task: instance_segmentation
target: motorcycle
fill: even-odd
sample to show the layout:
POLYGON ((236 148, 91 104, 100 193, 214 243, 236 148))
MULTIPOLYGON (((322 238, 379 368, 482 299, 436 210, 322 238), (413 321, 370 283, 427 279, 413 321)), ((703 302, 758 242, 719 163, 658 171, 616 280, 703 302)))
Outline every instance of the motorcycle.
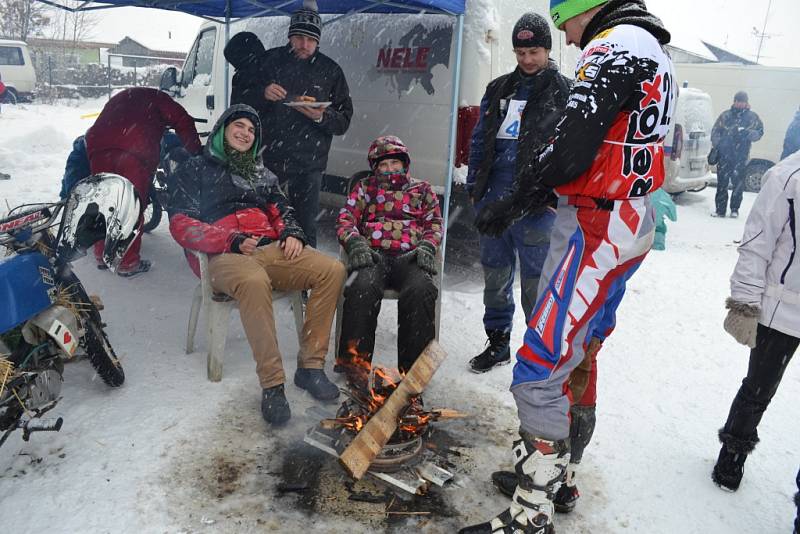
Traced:
POLYGON ((6 248, 10 255, 0 260, 0 415, 0 447, 14 430, 21 429, 26 442, 35 431, 60 431, 63 418, 42 418, 59 402, 64 363, 81 354, 85 355, 100 377, 110 387, 120 387, 125 379, 124 371, 106 334, 100 311, 104 308, 99 298, 89 295, 71 267, 71 261, 82 254, 98 240, 104 239, 104 262, 114 271, 138 232, 139 201, 131 184, 121 176, 106 173, 88 177, 75 184, 68 197, 60 202, 18 206, 0 221, 0 245, 6 248))

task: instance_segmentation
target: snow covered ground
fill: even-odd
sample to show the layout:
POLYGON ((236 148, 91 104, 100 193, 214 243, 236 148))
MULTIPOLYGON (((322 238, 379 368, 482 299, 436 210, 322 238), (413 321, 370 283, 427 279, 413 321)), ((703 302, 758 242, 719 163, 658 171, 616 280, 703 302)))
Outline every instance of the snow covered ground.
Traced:
MULTIPOLYGON (((475 251, 452 238, 449 253, 459 252, 458 267, 449 267, 443 292, 441 343, 450 355, 427 390, 426 405, 450 407, 474 414, 470 420, 438 425, 458 441, 457 484, 438 492, 444 505, 431 515, 383 517, 383 506, 343 501, 340 489, 346 479, 334 462, 326 460, 320 474, 330 485, 311 505, 295 492, 280 496, 276 489, 286 458, 301 451, 301 434, 316 421, 304 412, 314 401, 291 384, 286 385, 294 420, 285 430, 268 429, 259 415, 259 390, 250 353, 236 314, 231 320, 223 382, 206 381, 203 329, 198 330, 197 353, 184 354, 184 337, 194 279, 164 224, 144 240, 143 255, 155 262, 152 272, 128 281, 95 269, 90 261, 80 259, 75 268, 89 290, 103 297, 108 334, 123 362, 128 381, 116 391, 101 384, 86 361, 67 365, 62 400, 54 411, 65 420, 60 434, 37 434, 26 444, 17 432, 0 451, 0 499, 4 532, 295 532, 305 528, 321 532, 454 532, 458 527, 490 517, 507 505, 488 480, 493 469, 510 466, 510 446, 517 425, 510 392, 511 365, 481 376, 466 372, 466 361, 483 347, 481 286, 475 251)), ((666 252, 653 252, 632 281, 619 313, 618 328, 600 353, 598 428, 586 453, 579 485, 582 496, 575 513, 557 518, 558 533, 668 533, 791 532, 794 480, 799 465, 797 400, 800 389, 800 365, 791 365, 759 429, 762 442, 748 461, 743 485, 737 493, 722 492, 708 477, 718 450, 716 435, 746 369, 748 352, 723 332, 724 303, 744 220, 711 219, 714 189, 679 198, 679 222, 669 224, 666 252)), ((0 118, 0 172, 12 174, 12 180, 0 181, 0 212, 24 202, 57 199, 63 165, 73 138, 92 124, 80 116, 101 109, 104 99, 78 105, 4 106, 0 118)), ((287 375, 294 374, 297 344, 287 303, 279 302, 277 317, 287 375)), ((377 352, 381 361, 391 365, 394 356, 396 307, 389 302, 380 317, 377 352)), ((518 312, 512 339, 520 344, 525 320, 518 312)), ((746 193, 742 213, 748 212, 755 196, 746 193)), ((321 248, 335 251, 330 231, 321 248)))

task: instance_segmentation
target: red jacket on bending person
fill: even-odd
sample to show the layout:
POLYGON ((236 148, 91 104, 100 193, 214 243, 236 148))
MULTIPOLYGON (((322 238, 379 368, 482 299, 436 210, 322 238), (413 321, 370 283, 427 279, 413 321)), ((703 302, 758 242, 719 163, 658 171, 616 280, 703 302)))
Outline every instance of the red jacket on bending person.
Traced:
MULTIPOLYGON (((121 175, 131 181, 140 197, 142 210, 147 206, 151 181, 159 161, 161 137, 166 129, 173 128, 186 149, 194 155, 200 152, 201 144, 195 128, 193 119, 184 108, 170 98, 167 94, 152 88, 137 87, 123 90, 107 102, 94 124, 87 132, 85 137, 91 173, 109 172, 121 175)), ((118 270, 118 275, 129 276, 149 270, 150 262, 140 260, 141 237, 140 233, 131 245, 118 270)), ((102 269, 102 246, 95 245, 95 251, 98 267, 102 269)))

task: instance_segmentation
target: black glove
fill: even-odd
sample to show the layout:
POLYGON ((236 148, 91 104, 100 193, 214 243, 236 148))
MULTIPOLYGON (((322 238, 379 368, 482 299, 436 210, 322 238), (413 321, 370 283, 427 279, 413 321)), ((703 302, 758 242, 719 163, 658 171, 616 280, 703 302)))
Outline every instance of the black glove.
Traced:
POLYGON ((412 252, 416 252, 416 260, 419 267, 424 271, 432 275, 437 275, 436 261, 435 257, 436 253, 436 247, 428 241, 424 240, 418 243, 416 249, 412 252))
POLYGON ((247 239, 251 237, 250 235, 242 233, 237 233, 233 239, 230 246, 230 251, 234 253, 241 254, 240 245, 247 239))
POLYGON ((475 225, 479 232, 494 237, 498 237, 517 220, 524 215, 524 210, 518 206, 513 196, 509 196, 489 203, 480 211, 475 221, 475 225))
POLYGON ((345 242, 344 246, 347 254, 347 271, 350 272, 369 267, 377 263, 380 259, 380 253, 372 249, 364 237, 360 236, 353 236, 345 242))

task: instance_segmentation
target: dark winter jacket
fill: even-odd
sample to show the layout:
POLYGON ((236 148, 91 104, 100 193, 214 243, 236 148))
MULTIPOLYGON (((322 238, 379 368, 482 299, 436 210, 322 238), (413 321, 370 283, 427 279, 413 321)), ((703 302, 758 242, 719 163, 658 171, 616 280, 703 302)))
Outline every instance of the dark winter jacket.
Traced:
MULTIPOLYGON (((551 60, 546 69, 528 77, 517 68, 512 73, 501 76, 489 83, 481 103, 479 120, 473 131, 471 142, 467 186, 473 201, 478 202, 484 197, 492 177, 499 178, 505 183, 536 179, 533 162, 541 148, 552 140, 557 124, 563 113, 570 90, 570 80, 558 72, 558 66, 551 60), (496 139, 498 131, 505 118, 507 108, 511 99, 527 101, 521 117, 517 139, 496 139)), ((542 187, 540 196, 542 207, 554 198, 550 188, 542 187)))
POLYGON ((232 81, 231 103, 243 102, 251 92, 254 96, 260 92, 263 96, 264 87, 261 87, 261 82, 258 78, 258 72, 261 58, 265 51, 264 46, 255 34, 248 32, 240 32, 233 36, 225 47, 224 52, 225 59, 234 67, 235 71, 232 81))
POLYGON ((739 109, 732 107, 720 115, 714 124, 711 135, 712 145, 718 149, 720 160, 726 160, 730 162, 745 162, 749 159, 749 155, 752 143, 759 140, 763 136, 764 130, 763 124, 758 115, 749 109, 739 109))
MULTIPOLYGON (((262 168, 253 182, 231 172, 223 147, 224 126, 226 119, 234 113, 244 112, 248 114, 256 129, 256 138, 252 150, 253 159, 257 157, 261 138, 261 126, 255 110, 243 105, 233 105, 219 119, 212 130, 202 155, 192 157, 180 164, 171 177, 171 188, 169 204, 170 231, 177 242, 185 248, 212 254, 231 252, 231 247, 238 235, 243 234, 259 239, 282 240, 290 236, 306 241, 304 234, 293 218, 292 209, 278 187, 275 177, 262 168)), ((195 256, 187 255, 193 270, 200 276, 195 256)))
POLYGON ((337 235, 342 245, 354 236, 362 236, 366 238, 371 247, 391 255, 401 254, 415 249, 422 240, 427 241, 435 247, 439 247, 442 237, 442 217, 438 198, 428 182, 414 179, 406 173, 397 173, 390 176, 372 174, 356 183, 339 215, 337 223, 337 235))
POLYGON ((789 126, 786 133, 783 145, 783 151, 781 157, 783 159, 800 150, 800 111, 798 111, 789 126))
MULTIPOLYGON (((582 53, 576 68, 576 76, 562 121, 558 125, 554 141, 541 153, 538 162, 541 183, 555 187, 559 195, 575 195, 614 200, 640 197, 659 188, 664 178, 663 142, 670 124, 676 95, 672 63, 663 45, 669 42, 670 36, 658 18, 649 13, 642 0, 612 0, 601 7, 584 30, 581 40, 582 53)), ((518 196, 524 198, 524 190, 518 196)))
POLYGON ((166 128, 173 128, 190 154, 198 154, 202 147, 192 118, 181 105, 177 103, 165 93, 156 89, 141 87, 136 87, 123 90, 109 100, 86 135, 87 152, 91 160, 93 153, 108 150, 120 150, 136 156, 146 167, 155 170, 159 160, 161 138, 166 128))
POLYGON ((60 193, 60 197, 64 200, 75 183, 91 174, 85 141, 85 137, 82 135, 73 140, 73 148, 67 159, 60 193))
MULTIPOLYGON (((264 133, 264 162, 272 171, 281 175, 287 173, 303 173, 325 169, 333 135, 342 135, 348 130, 353 112, 352 102, 344 74, 337 63, 319 51, 306 60, 296 59, 289 44, 281 47, 272 48, 261 55, 258 69, 246 79, 242 76, 238 88, 235 80, 232 95, 232 103, 245 103, 257 110, 261 119, 264 133), (273 82, 281 86, 288 92, 287 100, 300 96, 312 96, 319 102, 333 102, 324 112, 321 123, 317 123, 281 102, 268 102, 264 96, 264 89, 273 82)), ((244 73, 253 70, 245 65, 244 73)))

